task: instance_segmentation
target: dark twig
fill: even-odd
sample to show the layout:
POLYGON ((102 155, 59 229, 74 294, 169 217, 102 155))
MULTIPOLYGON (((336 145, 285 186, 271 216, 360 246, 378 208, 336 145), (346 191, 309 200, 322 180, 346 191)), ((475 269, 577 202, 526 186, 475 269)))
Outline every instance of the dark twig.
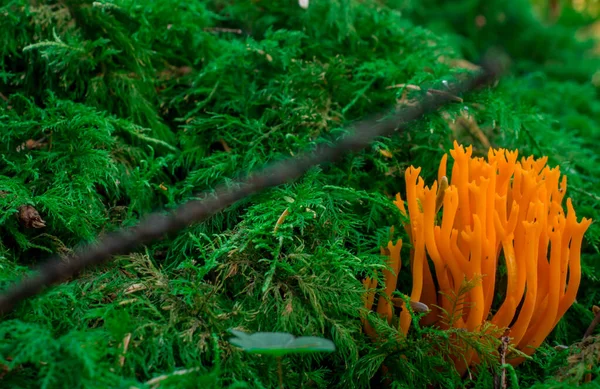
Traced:
POLYGON ((591 336, 595 329, 598 325, 600 322, 600 311, 598 311, 595 316, 593 320, 583 336, 583 340, 584 340, 588 337, 591 336))
POLYGON ((241 34, 244 32, 240 29, 226 28, 217 27, 213 27, 211 28, 205 28, 204 31, 212 32, 217 33, 228 33, 241 34))
POLYGON ((506 376, 506 371, 505 367, 506 361, 506 355, 508 350, 508 346, 510 338, 507 336, 503 336, 501 339, 501 344, 499 348, 499 352, 501 361, 501 371, 500 376, 494 376, 494 389, 507 389, 506 376))
POLYGON ((356 124, 354 133, 344 137, 336 143, 320 147, 314 152, 301 154, 295 158, 276 163, 232 186, 220 186, 212 194, 206 193, 203 199, 190 201, 168 214, 158 213, 151 214, 134 227, 104 237, 95 244, 79 250, 65 259, 54 257, 39 267, 36 272, 10 287, 0 298, 0 313, 5 314, 11 311, 16 304, 40 292, 46 287, 69 279, 87 267, 98 265, 108 260, 113 256, 130 253, 141 245, 182 229, 193 223, 202 221, 232 204, 252 194, 287 182, 299 177, 313 166, 338 160, 345 152, 355 152, 361 150, 377 137, 391 135, 394 131, 406 129, 409 123, 451 101, 457 96, 474 88, 488 84, 498 76, 503 66, 496 58, 490 58, 483 66, 483 71, 449 87, 446 94, 425 94, 421 103, 406 107, 385 120, 381 120, 381 116, 361 121, 356 124))

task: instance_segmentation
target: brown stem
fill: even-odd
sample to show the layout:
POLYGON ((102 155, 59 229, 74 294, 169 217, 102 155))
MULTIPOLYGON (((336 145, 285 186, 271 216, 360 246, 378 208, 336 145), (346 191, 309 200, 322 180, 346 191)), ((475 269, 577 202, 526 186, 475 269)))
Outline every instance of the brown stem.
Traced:
POLYGON ((283 389, 283 374, 281 356, 277 357, 278 371, 279 385, 280 389, 283 389))
POLYGON ((586 331, 583 337, 583 339, 585 339, 590 336, 591 336, 594 331, 596 326, 600 323, 600 310, 596 315, 595 317, 586 331))

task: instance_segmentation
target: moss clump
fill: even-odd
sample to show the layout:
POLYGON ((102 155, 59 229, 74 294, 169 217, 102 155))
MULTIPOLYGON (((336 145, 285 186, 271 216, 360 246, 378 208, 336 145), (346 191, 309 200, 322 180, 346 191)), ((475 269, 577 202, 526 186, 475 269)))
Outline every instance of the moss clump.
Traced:
MULTIPOLYGON (((321 336, 335 341, 337 352, 326 355, 292 356, 283 361, 286 387, 342 388, 379 386, 382 363, 397 372, 391 387, 490 387, 495 373, 484 368, 463 379, 445 362, 442 341, 449 334, 435 329, 418 329, 401 346, 405 358, 400 358, 392 330, 378 329, 390 341, 374 345, 361 329, 363 277, 384 270, 385 259, 378 250, 389 238, 389 227, 402 218, 390 196, 403 190, 403 171, 410 165, 421 166, 431 183, 437 171, 434 166, 455 140, 473 144, 476 153, 487 151, 486 142, 539 157, 545 155, 569 177, 569 190, 580 216, 600 220, 598 207, 600 167, 595 149, 599 136, 598 57, 588 54, 594 43, 574 38, 579 28, 592 22, 585 15, 566 8, 552 25, 534 15, 530 3, 493 1, 312 1, 306 10, 293 1, 156 1, 143 3, 127 0, 110 2, 9 0, 0 5, 0 92, 0 280, 4 287, 52 253, 65 253, 103 233, 135 223, 144 213, 172 207, 239 174, 315 146, 325 136, 339 136, 350 122, 410 97, 410 89, 399 84, 429 87, 468 71, 484 47, 502 45, 513 59, 513 72, 494 87, 464 96, 464 100, 424 118, 403 135, 378 140, 370 148, 330 166, 317 167, 299 181, 248 198, 207 221, 57 287, 25 303, 0 322, 1 385, 8 387, 277 387, 277 369, 268 358, 246 355, 226 342, 228 327, 250 331, 286 331, 298 336, 321 336), (37 209, 46 226, 29 229, 15 216, 25 204, 37 209), (287 210, 288 215, 275 232, 276 221, 287 210)), ((591 306, 598 301, 600 229, 594 223, 586 236, 582 255, 583 279, 577 302, 550 336, 541 352, 514 373, 521 386, 544 385, 561 364, 562 353, 542 351, 577 341, 592 318, 591 306)), ((409 290, 411 279, 400 277, 400 289, 409 290)), ((493 346, 474 344, 491 357, 493 346)))

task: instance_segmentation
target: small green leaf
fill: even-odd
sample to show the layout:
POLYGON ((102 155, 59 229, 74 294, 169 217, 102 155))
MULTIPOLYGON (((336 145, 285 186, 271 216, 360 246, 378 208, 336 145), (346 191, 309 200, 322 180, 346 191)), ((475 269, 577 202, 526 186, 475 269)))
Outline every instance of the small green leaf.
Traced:
POLYGON ((335 346, 333 342, 327 339, 316 337, 301 337, 297 338, 288 333, 272 332, 260 332, 252 334, 248 334, 237 330, 231 329, 229 330, 235 337, 230 339, 229 342, 249 353, 264 354, 276 356, 281 356, 286 354, 295 353, 326 352, 331 352, 335 351, 335 346))

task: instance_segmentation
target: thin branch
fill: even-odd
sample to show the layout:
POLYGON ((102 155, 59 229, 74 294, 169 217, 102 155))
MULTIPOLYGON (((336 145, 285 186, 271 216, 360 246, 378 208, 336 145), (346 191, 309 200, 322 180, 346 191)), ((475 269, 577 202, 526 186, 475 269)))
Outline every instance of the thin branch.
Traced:
POLYGON ((502 336, 501 339, 501 344, 499 348, 500 359, 501 365, 501 372, 500 376, 496 375, 494 378, 494 389, 507 389, 506 374, 506 367, 505 369, 506 361, 506 356, 508 349, 510 338, 507 336, 502 336))
POLYGON ((600 311, 598 312, 597 312, 593 320, 583 336, 583 340, 584 340, 588 337, 591 336, 595 329, 598 325, 600 322, 600 311))
POLYGON ((205 28, 204 31, 218 33, 228 33, 241 34, 244 32, 240 29, 228 28, 217 27, 214 27, 210 28, 205 28))
POLYGON ((421 103, 405 107, 383 121, 383 114, 360 122, 355 125, 355 131, 337 142, 319 147, 312 153, 306 152, 294 158, 276 163, 234 185, 218 187, 213 193, 205 193, 202 199, 190 201, 169 213, 154 213, 143 219, 137 226, 108 235, 100 239, 97 243, 78 250, 66 258, 54 257, 39 267, 36 272, 11 286, 0 298, 0 314, 5 314, 11 311, 16 304, 39 293, 48 286, 68 280, 86 268, 104 263, 113 256, 130 253, 140 246, 180 230, 193 223, 202 221, 240 200, 265 189, 283 184, 299 177, 315 165, 336 161, 346 153, 359 151, 364 148, 377 137, 388 136, 399 130, 405 130, 409 123, 451 101, 457 96, 494 81, 504 68, 502 62, 488 55, 483 67, 483 71, 465 80, 449 86, 447 94, 425 94, 421 103))

